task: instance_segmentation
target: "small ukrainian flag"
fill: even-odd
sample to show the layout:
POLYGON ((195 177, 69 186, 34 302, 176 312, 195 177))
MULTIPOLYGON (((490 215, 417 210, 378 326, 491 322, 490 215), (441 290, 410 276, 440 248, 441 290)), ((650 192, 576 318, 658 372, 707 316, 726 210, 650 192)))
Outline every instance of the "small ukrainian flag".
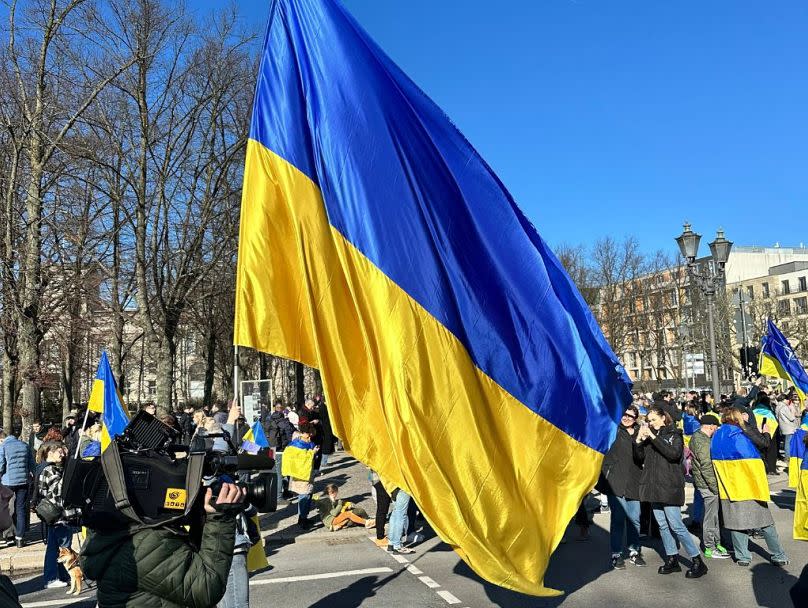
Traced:
POLYGON ((268 448, 269 444, 260 421, 256 421, 245 435, 243 441, 241 448, 244 451, 250 453, 257 453, 262 448, 268 448))
POLYGON ((102 454, 113 438, 123 433, 128 424, 129 420, 119 392, 105 350, 100 360, 96 376, 88 403, 88 410, 101 414, 102 431, 101 436, 101 448, 102 454))

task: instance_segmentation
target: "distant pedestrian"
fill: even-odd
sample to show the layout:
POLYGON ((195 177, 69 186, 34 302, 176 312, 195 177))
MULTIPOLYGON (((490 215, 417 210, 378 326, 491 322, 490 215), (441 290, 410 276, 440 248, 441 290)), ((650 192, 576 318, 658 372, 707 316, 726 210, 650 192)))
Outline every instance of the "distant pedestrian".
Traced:
POLYGON ((334 484, 328 484, 325 489, 326 495, 315 502, 323 525, 331 531, 336 531, 352 525, 357 525, 369 528, 375 527, 375 520, 369 518, 365 510, 339 497, 339 488, 334 484))
POLYGON ((800 424, 800 417, 799 410, 796 404, 791 400, 790 395, 784 395, 779 401, 775 411, 780 430, 784 440, 784 454, 787 461, 790 453, 790 444, 793 436, 800 424))
POLYGON ((0 483, 14 492, 15 528, 14 533, 16 546, 20 548, 24 546, 24 536, 27 531, 28 511, 29 485, 33 479, 34 471, 36 465, 33 452, 26 442, 21 441, 13 435, 8 435, 0 445, 0 483))

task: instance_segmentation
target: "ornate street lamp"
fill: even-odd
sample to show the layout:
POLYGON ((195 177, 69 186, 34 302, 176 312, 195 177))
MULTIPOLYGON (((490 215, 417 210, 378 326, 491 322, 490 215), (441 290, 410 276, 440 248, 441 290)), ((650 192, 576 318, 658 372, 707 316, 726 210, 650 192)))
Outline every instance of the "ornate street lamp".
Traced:
POLYGON ((713 395, 716 400, 720 398, 720 384, 714 322, 715 295, 717 290, 723 286, 725 266, 728 260, 733 243, 725 238, 724 231, 719 228, 715 240, 709 244, 714 264, 703 272, 699 271, 695 261, 697 257, 701 236, 693 231, 689 223, 685 223, 682 234, 675 239, 682 255, 687 261, 687 267, 690 285, 696 285, 706 297, 709 329, 711 367, 713 390, 713 395))

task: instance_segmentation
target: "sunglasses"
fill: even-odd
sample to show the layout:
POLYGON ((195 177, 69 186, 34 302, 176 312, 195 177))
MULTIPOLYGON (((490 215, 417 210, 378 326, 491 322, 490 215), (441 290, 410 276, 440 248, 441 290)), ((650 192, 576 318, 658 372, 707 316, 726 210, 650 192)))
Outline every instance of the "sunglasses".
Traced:
POLYGON ((637 416, 630 414, 623 414, 622 418, 628 418, 634 420, 638 419, 637 418, 637 416))

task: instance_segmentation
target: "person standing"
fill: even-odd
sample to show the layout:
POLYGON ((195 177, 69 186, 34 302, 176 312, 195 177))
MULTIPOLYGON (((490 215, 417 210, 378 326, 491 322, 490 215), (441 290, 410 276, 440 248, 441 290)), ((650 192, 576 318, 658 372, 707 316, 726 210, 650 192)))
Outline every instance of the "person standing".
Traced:
POLYGON ((311 503, 311 495, 313 490, 314 468, 314 462, 318 448, 312 440, 312 434, 316 431, 310 423, 301 423, 298 437, 294 438, 285 451, 284 466, 282 473, 290 477, 289 490, 298 494, 298 527, 303 530, 310 529, 310 524, 308 519, 311 503))
POLYGON ((267 436, 270 447, 274 448, 275 458, 275 467, 277 479, 277 488, 278 500, 282 499, 284 494, 284 478, 281 473, 283 456, 283 452, 292 440, 295 431, 294 427, 284 414, 284 406, 282 401, 277 400, 274 405, 274 410, 269 416, 266 424, 267 436))
POLYGON ((686 578, 698 578, 705 575, 708 569, 701 557, 698 547, 683 523, 681 509, 685 501, 684 489, 685 481, 682 463, 684 447, 682 431, 676 427, 672 418, 666 410, 656 405, 648 411, 647 424, 642 425, 637 433, 634 445, 635 458, 644 463, 639 488, 640 501, 651 502, 653 515, 658 524, 666 555, 664 564, 657 570, 661 575, 682 571, 678 561, 679 550, 674 534, 685 549, 692 562, 686 573, 686 578))
POLYGON ((63 566, 57 562, 59 548, 64 547, 70 548, 72 543, 73 531, 68 522, 62 499, 63 468, 66 457, 66 447, 57 445, 50 445, 45 448, 45 466, 38 478, 38 495, 40 500, 47 500, 63 512, 60 518, 53 523, 46 526, 46 548, 44 559, 43 577, 45 582, 45 588, 52 588, 67 587, 69 579, 68 574, 63 566))
POLYGON ((22 548, 24 544, 24 537, 27 530, 29 485, 32 480, 35 467, 34 455, 27 443, 22 441, 13 435, 9 435, 0 445, 0 483, 14 492, 15 518, 15 543, 18 548, 22 548))
POLYGON ((784 454, 787 462, 790 454, 790 444, 793 436, 800 424, 800 418, 798 409, 792 400, 790 394, 782 398, 776 407, 775 412, 781 433, 784 439, 784 454))
POLYGON ((328 460, 335 450, 335 438, 330 421, 329 413, 325 401, 320 397, 317 402, 318 406, 317 408, 320 422, 319 427, 322 436, 321 449, 321 457, 320 470, 324 469, 327 465, 328 460))
POLYGON ((711 454, 719 482, 722 488, 721 505, 725 528, 729 529, 737 565, 745 567, 751 564, 751 554, 748 548, 749 530, 759 530, 765 540, 770 551, 772 564, 782 567, 790 563, 781 543, 767 501, 770 492, 764 469, 757 462, 757 469, 747 466, 735 469, 717 464, 723 460, 749 461, 754 464, 758 452, 768 447, 769 436, 764 425, 764 432, 760 433, 742 406, 734 407, 723 416, 721 428, 714 434, 711 446, 711 454), (750 497, 755 489, 756 497, 750 497))
POLYGON ((627 549, 629 561, 638 567, 646 565, 641 553, 640 538, 640 517, 639 484, 642 473, 642 467, 634 457, 633 442, 639 427, 637 423, 639 415, 637 408, 632 405, 626 408, 622 417, 615 441, 604 458, 600 477, 596 489, 606 495, 611 515, 610 524, 610 536, 611 564, 614 569, 625 569, 624 555, 627 549))
POLYGON ((407 511, 410 499, 410 495, 401 489, 397 487, 390 495, 392 500, 393 508, 390 518, 388 533, 388 550, 394 554, 410 554, 416 551, 403 545, 403 536, 407 526, 407 511))
POLYGON ((728 551, 720 543, 719 512, 719 496, 718 483, 710 453, 710 445, 712 437, 719 425, 719 419, 710 413, 701 417, 700 421, 701 427, 691 436, 690 447, 692 455, 691 473, 695 487, 702 497, 704 508, 702 524, 702 538, 704 545, 704 557, 714 559, 725 559, 730 557, 728 551))

